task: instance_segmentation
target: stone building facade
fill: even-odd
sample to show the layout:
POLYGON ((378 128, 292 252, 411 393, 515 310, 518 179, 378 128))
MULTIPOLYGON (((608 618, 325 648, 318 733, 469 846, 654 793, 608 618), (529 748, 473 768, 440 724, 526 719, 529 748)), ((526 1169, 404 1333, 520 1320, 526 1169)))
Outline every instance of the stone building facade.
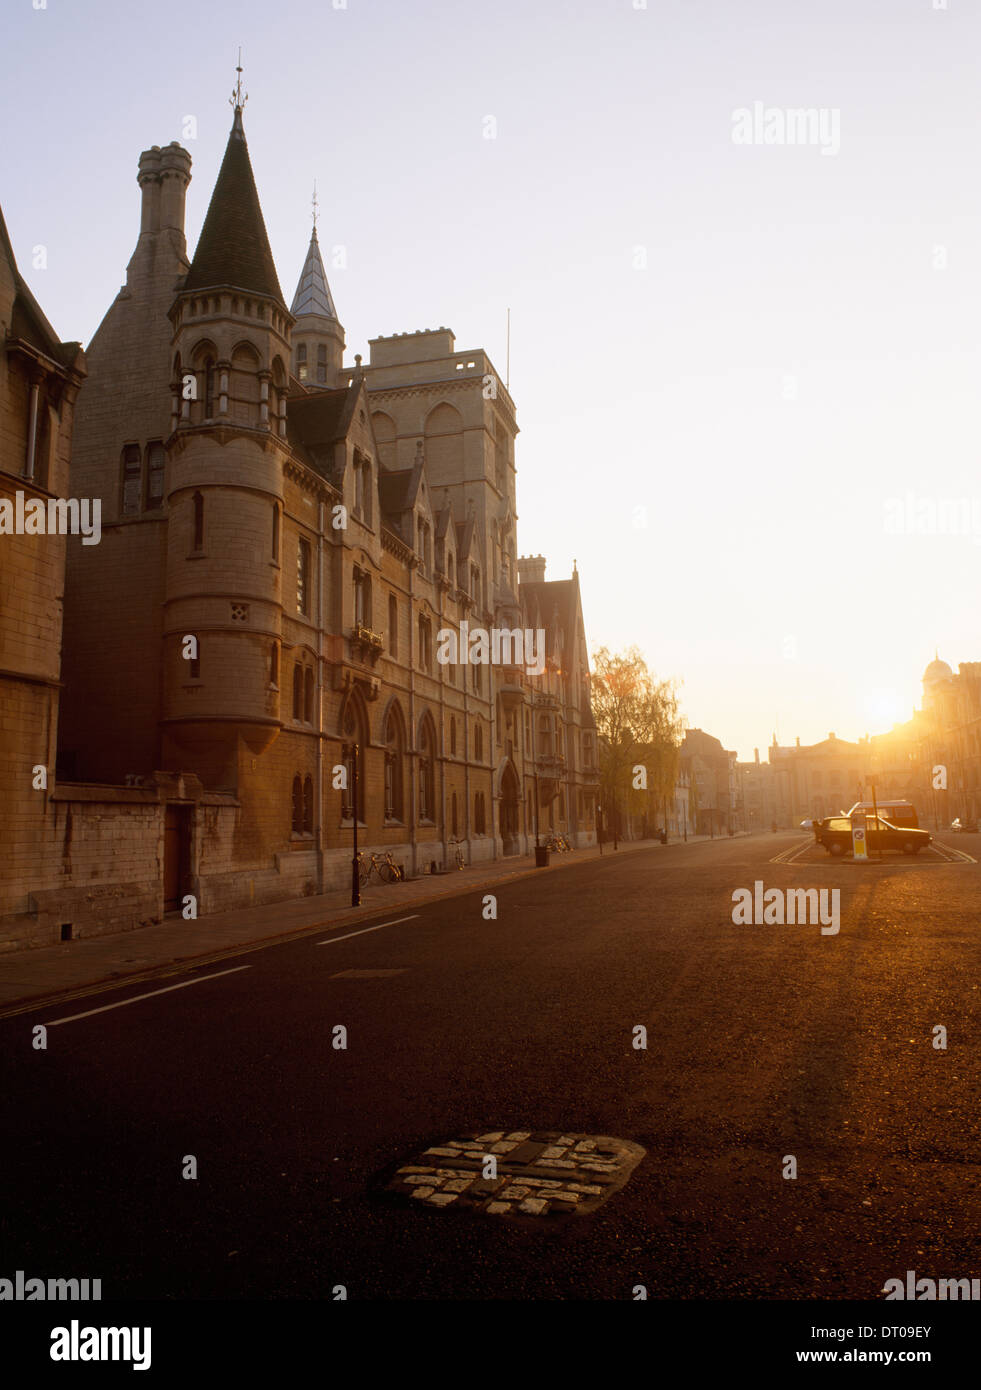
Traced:
MULTIPOLYGON (((555 825, 582 846, 595 840, 596 752, 578 577, 547 583, 544 559, 517 554, 513 402, 484 352, 457 353, 449 329, 372 339, 370 362, 343 365, 344 338, 314 232, 292 305, 287 309, 271 254, 238 108, 194 257, 188 259, 183 220, 191 157, 176 143, 140 155, 141 226, 125 282, 86 352, 87 378, 75 412, 71 483, 76 494, 102 500, 102 542, 95 547, 68 540, 62 686, 56 787, 74 786, 115 805, 118 824, 141 825, 142 873, 133 875, 133 924, 192 904, 198 913, 320 892, 349 883, 356 792, 360 848, 392 852, 411 874, 451 862, 458 839, 469 862, 526 852, 540 829, 555 825), (446 633, 543 632, 541 662, 505 643, 492 662, 444 662, 446 633)), ((30 911, 22 883, 7 910, 30 911)), ((87 918, 76 935, 101 929, 87 918)))

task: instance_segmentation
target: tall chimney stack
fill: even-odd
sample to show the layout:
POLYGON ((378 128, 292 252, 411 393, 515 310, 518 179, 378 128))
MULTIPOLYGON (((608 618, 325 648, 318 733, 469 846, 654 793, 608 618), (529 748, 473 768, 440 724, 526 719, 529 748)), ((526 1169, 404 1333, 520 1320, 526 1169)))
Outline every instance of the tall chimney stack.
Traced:
POLYGON ((160 156, 160 178, 161 182, 160 205, 160 226, 162 230, 171 229, 178 231, 183 241, 184 233, 185 201, 186 190, 191 178, 191 155, 175 141, 162 150, 160 156))
POLYGON ((142 192, 141 235, 157 233, 160 226, 160 176, 161 154, 159 145, 140 154, 137 180, 142 192))

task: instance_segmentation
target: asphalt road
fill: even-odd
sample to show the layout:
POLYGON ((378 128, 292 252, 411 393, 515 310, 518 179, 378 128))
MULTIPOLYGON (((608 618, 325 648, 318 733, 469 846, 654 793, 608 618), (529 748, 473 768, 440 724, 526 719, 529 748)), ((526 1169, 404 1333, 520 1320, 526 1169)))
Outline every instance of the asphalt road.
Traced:
POLYGON ((339 927, 206 967, 1 1020, 4 1235, 2 1274, 102 1277, 104 1298, 328 1298, 339 1283, 351 1299, 628 1299, 638 1283, 654 1298, 880 1298, 884 1281, 911 1269, 934 1278, 979 1276, 977 1233, 981 1216, 981 865, 928 856, 861 867, 803 853, 801 862, 772 862, 806 843, 802 836, 756 836, 617 856, 500 886, 497 921, 484 919, 480 892, 408 910, 419 915, 379 930, 339 927), (386 1166, 463 1131, 546 1130, 619 1136, 648 1150, 626 1187, 590 1217, 521 1227, 496 1218, 395 1204, 371 1188, 386 1166), (733 925, 732 891, 759 880, 769 887, 840 888, 841 927, 733 925), (47 1051, 32 1048, 32 1027, 69 1018, 48 1029, 47 1051), (184 1155, 196 1156, 198 1179, 182 1179, 184 1155), (349 1030, 346 1051, 331 1046, 336 1024, 349 1030), (647 1051, 632 1047, 635 1025, 647 1027, 647 1051), (934 1025, 947 1027, 947 1050, 933 1047, 934 1025), (785 1155, 796 1157, 798 1177, 783 1177, 785 1155), (398 972, 344 978, 342 971, 398 972))

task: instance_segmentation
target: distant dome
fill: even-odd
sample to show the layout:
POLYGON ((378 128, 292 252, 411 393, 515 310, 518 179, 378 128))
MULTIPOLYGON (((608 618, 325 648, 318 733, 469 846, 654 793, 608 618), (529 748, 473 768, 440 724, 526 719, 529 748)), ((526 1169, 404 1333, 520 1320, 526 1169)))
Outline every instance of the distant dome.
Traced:
POLYGON ((922 679, 924 685, 945 682, 953 679, 953 671, 947 663, 939 659, 932 660, 925 670, 922 679))

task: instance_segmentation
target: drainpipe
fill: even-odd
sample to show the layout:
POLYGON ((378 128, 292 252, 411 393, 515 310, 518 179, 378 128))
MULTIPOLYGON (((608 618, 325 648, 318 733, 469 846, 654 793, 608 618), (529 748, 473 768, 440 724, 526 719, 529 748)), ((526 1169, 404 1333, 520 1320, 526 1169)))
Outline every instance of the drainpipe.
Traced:
MULTIPOLYGON (((446 743, 444 687, 441 675, 439 681, 440 749, 440 792, 442 843, 444 858, 444 868, 448 866, 446 782, 446 743)), ((436 638, 443 625, 443 614, 444 592, 441 585, 433 572, 433 577, 439 598, 438 625, 436 632, 436 638)), ((435 661, 435 651, 433 655, 435 661)))
POLYGON ((409 562, 408 607, 408 657, 409 679, 409 774, 410 814, 409 818, 411 859, 411 874, 414 878, 418 871, 417 816, 417 736, 415 702, 415 666, 414 657, 415 649, 414 579, 415 557, 411 556, 409 562))
POLYGON ((325 887, 323 821, 324 714, 323 681, 323 639, 325 620, 324 536, 325 514, 325 505, 322 499, 319 504, 318 549, 317 655, 317 767, 315 808, 316 846, 318 865, 318 889, 322 895, 325 887))
MULTIPOLYGON (((467 855, 469 864, 473 864, 473 840, 471 764, 471 739, 468 688, 467 678, 469 673, 469 662, 460 666, 463 696, 463 745, 465 768, 465 836, 467 843, 467 855)), ((458 650, 458 654, 462 659, 463 653, 458 650)), ((460 628, 458 623, 458 638, 460 628)))

